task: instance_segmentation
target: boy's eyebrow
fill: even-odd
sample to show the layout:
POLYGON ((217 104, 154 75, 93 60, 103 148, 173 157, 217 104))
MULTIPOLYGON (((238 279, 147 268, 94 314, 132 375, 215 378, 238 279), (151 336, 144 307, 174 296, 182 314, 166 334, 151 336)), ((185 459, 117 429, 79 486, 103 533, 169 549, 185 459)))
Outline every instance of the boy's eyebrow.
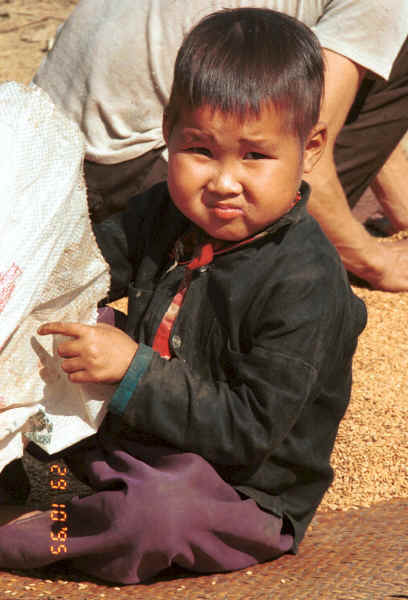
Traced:
MULTIPOLYGON (((259 135, 255 135, 251 137, 245 137, 239 138, 239 143, 249 145, 253 144, 262 146, 267 144, 270 149, 274 149, 277 145, 271 138, 264 135, 265 134, 260 133, 259 135)), ((213 134, 204 132, 199 130, 192 129, 186 128, 182 132, 183 137, 190 141, 201 141, 205 140, 213 142, 217 141, 213 134)))
POLYGON ((182 134, 185 139, 192 140, 190 141, 207 139, 208 140, 215 141, 215 139, 213 135, 212 134, 208 134, 204 132, 199 130, 186 128, 182 130, 182 134))
POLYGON ((243 144, 247 144, 249 145, 253 144, 258 145, 268 145, 268 147, 273 147, 277 146, 276 142, 273 141, 270 137, 263 135, 258 135, 260 136, 247 137, 243 137, 239 139, 239 142, 243 144))

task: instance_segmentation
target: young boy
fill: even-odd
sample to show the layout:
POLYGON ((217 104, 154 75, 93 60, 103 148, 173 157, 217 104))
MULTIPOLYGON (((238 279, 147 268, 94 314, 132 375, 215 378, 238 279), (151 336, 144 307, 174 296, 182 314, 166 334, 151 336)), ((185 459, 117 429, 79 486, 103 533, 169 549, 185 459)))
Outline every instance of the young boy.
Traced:
POLYGON ((41 334, 59 333, 68 337, 59 347, 63 368, 74 382, 116 383, 108 415, 98 435, 74 447, 65 457, 70 468, 96 491, 91 496, 73 499, 64 510, 64 535, 55 513, 41 512, 0 527, 0 567, 34 567, 69 558, 81 571, 112 581, 135 584, 174 564, 199 572, 221 571, 242 568, 295 550, 333 477, 329 459, 338 427, 349 401, 352 356, 366 319, 364 304, 352 294, 340 259, 306 209, 309 190, 301 175, 312 170, 324 149, 326 129, 318 120, 323 84, 323 64, 317 39, 306 27, 281 13, 260 9, 237 9, 212 14, 195 27, 182 45, 176 62, 173 88, 163 125, 169 152, 169 181, 130 201, 128 209, 96 227, 97 240, 112 268, 111 299, 129 295, 128 317, 122 328, 51 322, 40 327, 41 334))

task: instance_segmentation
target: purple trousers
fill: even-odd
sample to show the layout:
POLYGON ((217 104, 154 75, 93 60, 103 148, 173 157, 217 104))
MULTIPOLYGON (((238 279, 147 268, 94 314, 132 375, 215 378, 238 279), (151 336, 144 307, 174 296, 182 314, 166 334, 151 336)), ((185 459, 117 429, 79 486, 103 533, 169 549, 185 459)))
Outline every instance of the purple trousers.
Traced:
POLYGON ((218 572, 245 568, 256 563, 276 558, 291 549, 294 537, 282 532, 282 519, 262 511, 252 499, 244 499, 228 484, 222 480, 210 464, 196 454, 180 452, 172 448, 150 445, 123 435, 114 435, 105 428, 63 458, 75 474, 93 488, 94 493, 84 497, 76 497, 64 505, 55 504, 47 511, 0 526, 0 568, 32 568, 44 566, 68 558, 74 567, 87 574, 109 581, 121 583, 135 583, 148 579, 172 565, 177 565, 196 572, 218 572))

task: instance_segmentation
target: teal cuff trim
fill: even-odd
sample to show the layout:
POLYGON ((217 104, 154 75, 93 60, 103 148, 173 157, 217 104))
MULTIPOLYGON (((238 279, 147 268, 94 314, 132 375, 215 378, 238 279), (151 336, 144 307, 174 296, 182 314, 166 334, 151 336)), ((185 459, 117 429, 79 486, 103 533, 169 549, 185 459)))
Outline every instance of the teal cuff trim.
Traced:
POLYGON ((127 371, 112 398, 109 407, 109 411, 120 416, 124 414, 129 401, 140 380, 150 363, 154 352, 152 348, 141 343, 127 371))

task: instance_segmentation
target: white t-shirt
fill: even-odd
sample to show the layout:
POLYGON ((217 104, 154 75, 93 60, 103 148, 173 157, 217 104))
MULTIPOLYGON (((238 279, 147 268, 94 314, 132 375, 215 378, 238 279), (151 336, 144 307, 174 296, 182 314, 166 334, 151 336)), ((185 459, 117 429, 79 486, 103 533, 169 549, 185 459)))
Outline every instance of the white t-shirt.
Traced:
POLYGON ((274 9, 296 17, 314 30, 323 47, 341 54, 384 78, 389 76, 393 62, 408 32, 408 0, 144 0, 81 0, 61 30, 54 47, 45 59, 34 79, 69 116, 80 125, 86 140, 86 157, 93 162, 111 164, 129 160, 164 146, 161 128, 163 109, 167 103, 171 87, 175 57, 185 35, 200 18, 219 9, 250 6, 274 9))

